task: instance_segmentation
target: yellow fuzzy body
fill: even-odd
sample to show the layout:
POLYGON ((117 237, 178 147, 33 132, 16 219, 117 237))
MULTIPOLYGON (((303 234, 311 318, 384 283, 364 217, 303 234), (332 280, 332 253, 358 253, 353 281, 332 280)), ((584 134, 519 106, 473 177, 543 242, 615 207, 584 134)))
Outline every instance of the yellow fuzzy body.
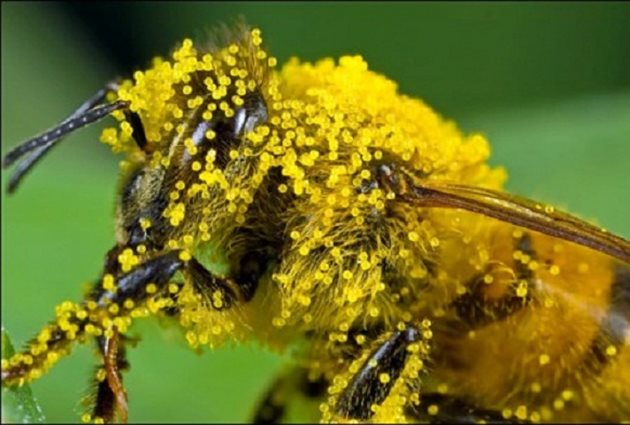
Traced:
MULTIPOLYGON (((374 408, 373 422, 413 421, 405 407, 413 405, 432 416, 439 407, 422 405, 423 392, 430 391, 465 398, 481 408, 497 410, 507 419, 542 421, 630 419, 630 378, 629 339, 605 349, 611 359, 598 374, 588 367, 591 344, 608 309, 617 263, 605 255, 469 212, 452 209, 422 208, 402 202, 384 188, 370 186, 376 165, 392 163, 421 180, 446 182, 500 190, 507 174, 501 169, 488 167, 489 144, 481 134, 465 135, 420 100, 399 94, 395 83, 372 71, 359 55, 309 64, 292 59, 281 70, 263 48, 259 30, 251 30, 220 49, 202 50, 186 39, 169 60, 155 59, 152 67, 123 82, 111 99, 127 101, 142 120, 149 147, 146 154, 133 142, 131 127, 122 112, 114 112, 120 127, 106 129, 101 139, 126 156, 121 165, 123 183, 134 170, 151 169, 166 175, 162 188, 169 200, 161 215, 168 221, 164 250, 182 250, 182 260, 193 257, 217 274, 230 276, 244 253, 272 245, 278 254, 265 272, 251 301, 218 311, 203 303, 184 273, 174 279, 184 283, 173 302, 157 296, 145 306, 126 305, 107 313, 95 335, 114 326, 124 331, 133 318, 154 314, 174 302, 179 311, 178 319, 189 345, 217 347, 229 340, 257 340, 276 350, 297 349, 297 361, 315 377, 322 375, 332 383, 321 405, 322 420, 344 420, 334 415, 335 401, 370 353, 392 333, 410 324, 421 331, 422 340, 411 346, 407 365, 384 402, 374 408), (218 167, 212 132, 206 133, 207 153, 201 157, 190 135, 198 121, 233 117, 250 92, 262 94, 269 116, 227 151, 227 164, 218 167), (483 300, 498 300, 514 287, 524 304, 505 319, 470 331, 452 309, 453 302, 482 281, 483 300), (519 251, 518 244, 524 237, 531 238, 531 252, 519 251), (376 339, 358 331, 379 327, 383 331, 376 339), (520 279, 521 269, 527 269, 532 277, 520 279)), ((140 246, 118 258, 124 272, 158 253, 140 246)), ((63 311, 80 315, 78 307, 70 305, 63 311)), ((105 290, 114 284, 103 279, 105 290)), ((148 218, 142 226, 155 225, 148 218)), ((220 296, 212 304, 221 307, 220 296)))

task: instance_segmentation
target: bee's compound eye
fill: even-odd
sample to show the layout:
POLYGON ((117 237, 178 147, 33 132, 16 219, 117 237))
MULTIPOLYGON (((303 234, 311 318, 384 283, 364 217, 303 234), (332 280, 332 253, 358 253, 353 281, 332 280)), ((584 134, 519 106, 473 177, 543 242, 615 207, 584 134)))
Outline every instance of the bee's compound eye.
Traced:
POLYGON ((399 193, 400 187, 399 173, 397 171, 395 164, 391 163, 389 164, 381 164, 377 166, 375 171, 376 179, 379 183, 379 187, 385 188, 395 193, 399 193))
POLYGON ((206 134, 208 130, 212 129, 213 125, 213 121, 201 121, 197 126, 193 132, 192 137, 193 142, 195 146, 200 145, 206 138, 206 134))
POLYGON ((377 188, 389 188, 397 186, 398 182, 398 178, 396 174, 396 166, 392 163, 386 164, 382 163, 375 166, 372 171, 373 178, 362 180, 361 184, 357 189, 357 193, 368 193, 377 188))
POLYGON ((244 134, 253 130, 259 124, 266 121, 268 117, 267 108, 263 98, 259 93, 252 93, 245 98, 245 104, 236 111, 234 118, 234 135, 240 137, 244 134))
POLYGON ((243 106, 237 108, 233 118, 230 120, 219 120, 201 121, 194 130, 191 136, 194 144, 198 146, 207 140, 207 135, 208 130, 213 130, 218 134, 218 138, 225 141, 233 137, 238 138, 249 132, 253 131, 256 126, 266 121, 268 117, 267 108, 263 98, 257 93, 252 93, 245 97, 243 106))

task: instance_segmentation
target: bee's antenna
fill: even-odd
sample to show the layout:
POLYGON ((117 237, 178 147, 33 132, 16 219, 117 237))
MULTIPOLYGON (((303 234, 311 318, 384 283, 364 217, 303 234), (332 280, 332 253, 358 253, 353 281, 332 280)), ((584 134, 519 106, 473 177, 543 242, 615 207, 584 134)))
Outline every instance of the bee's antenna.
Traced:
POLYGON ((101 119, 113 111, 126 107, 128 103, 120 100, 111 103, 98 105, 105 99, 108 92, 116 87, 112 83, 100 90, 83 104, 67 118, 63 120, 60 124, 40 135, 28 140, 9 151, 5 156, 2 163, 3 168, 8 167, 27 153, 31 153, 18 164, 11 178, 7 189, 9 193, 13 193, 25 175, 50 149, 61 141, 65 135, 101 119))

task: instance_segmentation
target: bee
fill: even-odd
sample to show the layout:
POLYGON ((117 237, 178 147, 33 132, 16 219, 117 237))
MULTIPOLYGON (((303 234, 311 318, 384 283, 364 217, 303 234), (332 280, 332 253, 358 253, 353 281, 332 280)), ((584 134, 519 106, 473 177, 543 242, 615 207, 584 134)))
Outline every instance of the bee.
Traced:
POLYGON ((177 325, 191 348, 217 348, 228 342, 256 340, 275 351, 293 353, 294 361, 263 394, 252 418, 257 423, 281 422, 294 398, 310 399, 323 422, 507 422, 622 421, 630 418, 630 242, 553 207, 503 192, 505 170, 488 165, 489 144, 481 134, 466 135, 420 100, 400 94, 394 82, 370 70, 360 55, 322 60, 312 64, 293 59, 280 68, 264 46, 260 30, 238 26, 211 47, 184 40, 167 59, 157 57, 147 69, 105 85, 60 124, 7 152, 2 167, 16 165, 7 187, 13 193, 30 170, 68 134, 110 116, 117 122, 103 131, 100 139, 122 157, 116 203, 115 243, 105 255, 103 269, 82 301, 65 301, 56 308, 55 317, 18 353, 2 361, 2 386, 19 386, 39 378, 78 343, 95 342, 100 364, 95 373, 93 403, 82 419, 86 422, 127 422, 127 393, 123 384, 130 327, 140 318, 163 317, 177 325))

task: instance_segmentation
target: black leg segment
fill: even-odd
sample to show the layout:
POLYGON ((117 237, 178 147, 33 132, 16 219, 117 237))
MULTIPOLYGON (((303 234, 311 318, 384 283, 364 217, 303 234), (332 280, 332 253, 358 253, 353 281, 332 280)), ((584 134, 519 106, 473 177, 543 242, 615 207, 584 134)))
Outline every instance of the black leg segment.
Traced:
POLYGON ((371 405, 383 403, 393 386, 403 370, 409 353, 407 347, 420 339, 420 333, 414 328, 410 326, 404 330, 396 332, 372 353, 348 385, 337 402, 336 409, 337 414, 349 419, 368 420, 374 413, 371 409, 371 405))
POLYGON ((471 424, 482 423, 505 424, 516 424, 531 423, 528 421, 523 421, 512 419, 505 419, 500 411, 479 408, 466 401, 453 396, 435 393, 429 393, 420 395, 421 404, 417 406, 410 404, 406 408, 405 413, 411 421, 413 419, 423 423, 442 424, 471 424))

